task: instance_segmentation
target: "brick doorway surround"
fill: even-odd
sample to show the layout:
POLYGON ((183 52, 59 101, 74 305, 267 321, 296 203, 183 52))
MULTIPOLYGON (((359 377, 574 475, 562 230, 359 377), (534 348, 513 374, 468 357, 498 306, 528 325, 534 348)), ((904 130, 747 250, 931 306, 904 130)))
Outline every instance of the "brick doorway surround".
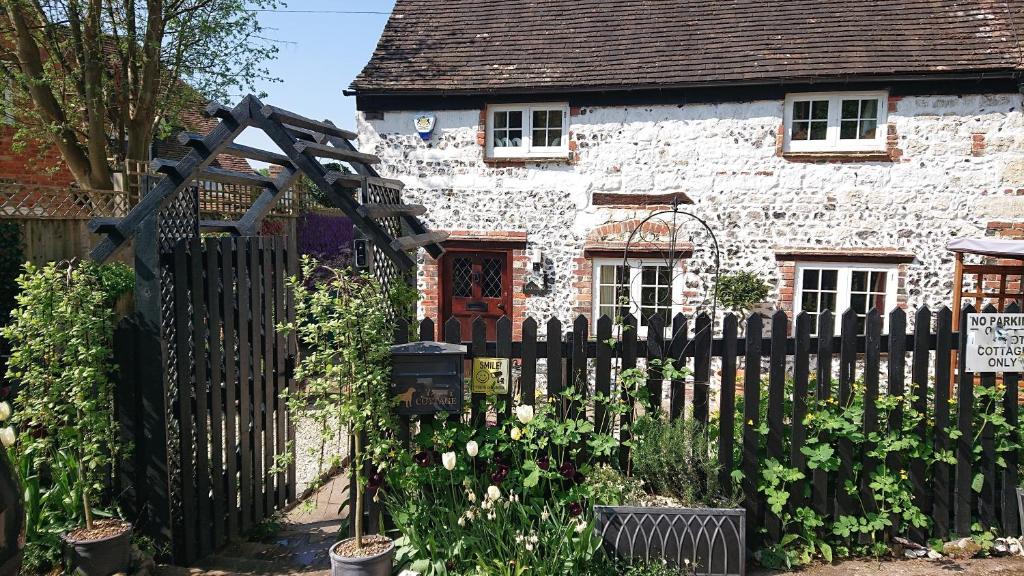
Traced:
MULTIPOLYGON (((512 310, 509 316, 512 322, 513 340, 521 339, 522 323, 526 317, 526 300, 529 296, 523 292, 529 261, 527 250, 527 233, 523 231, 498 230, 494 231, 468 230, 445 230, 451 235, 443 244, 445 248, 459 251, 470 250, 506 250, 511 252, 511 272, 512 310)), ((421 268, 420 287, 421 298, 420 309, 423 317, 434 320, 437 332, 435 338, 443 339, 442 298, 443 280, 441 276, 443 268, 440 261, 425 255, 421 268)), ((470 334, 462 334, 463 339, 469 339, 470 334)))

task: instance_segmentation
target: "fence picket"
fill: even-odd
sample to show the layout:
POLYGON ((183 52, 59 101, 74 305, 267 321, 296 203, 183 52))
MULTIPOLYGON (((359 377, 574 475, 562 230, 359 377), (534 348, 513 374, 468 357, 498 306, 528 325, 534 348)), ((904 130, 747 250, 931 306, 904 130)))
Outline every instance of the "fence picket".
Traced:
MULTIPOLYGON (((718 456, 721 467, 719 474, 719 485, 725 490, 727 494, 732 495, 733 482, 731 473, 735 466, 734 455, 734 450, 736 386, 736 369, 738 321, 735 315, 729 312, 723 320, 721 383, 721 398, 719 430, 719 447, 718 456)), ((685 331, 685 322, 681 328, 685 331)))
MULTIPOLYGON (((848 309, 841 317, 839 384, 839 404, 845 408, 850 406, 852 399, 853 382, 855 377, 857 353, 857 315, 852 309, 848 309)), ((853 513, 857 508, 853 500, 852 495, 847 487, 847 482, 853 479, 853 454, 852 441, 843 436, 838 442, 838 456, 840 461, 835 483, 836 509, 836 515, 853 513)))
MULTIPOLYGON (((502 316, 497 322, 496 327, 496 357, 503 358, 512 358, 512 324, 510 319, 506 316, 502 316)), ((498 412, 497 417, 499 423, 510 417, 512 410, 512 404, 515 393, 512 382, 507 382, 508 392, 499 396, 499 400, 503 402, 504 405, 502 410, 498 412)), ((509 362, 511 366, 511 360, 509 362)))
MULTIPOLYGON (((935 369, 934 421, 932 431, 933 450, 938 453, 946 452, 952 448, 948 431, 950 423, 950 397, 952 338, 952 313, 948 307, 941 307, 936 318, 936 338, 935 369)), ((932 515, 934 519, 933 536, 944 539, 950 535, 950 516, 952 505, 951 492, 952 488, 950 465, 940 460, 933 465, 933 498, 932 515)))
POLYGON ((225 480, 224 471, 224 431, 223 424, 225 408, 223 398, 223 349, 220 299, 222 291, 219 246, 217 239, 205 239, 205 281, 206 305, 208 313, 207 324, 207 345, 209 353, 210 376, 209 380, 210 402, 210 415, 212 506, 212 539, 214 548, 221 546, 226 540, 227 529, 226 524, 225 480))
MULTIPOLYGON (((879 428, 878 415, 878 405, 880 368, 882 319, 877 309, 873 308, 868 311, 865 319, 864 394, 864 417, 863 426, 865 434, 864 449, 869 451, 874 449, 875 443, 870 440, 870 436, 878 433, 879 428)), ((873 492, 869 485, 871 481, 871 476, 875 469, 880 463, 870 456, 865 458, 860 476, 860 485, 861 501, 865 510, 872 513, 877 512, 877 504, 873 496, 873 492)))
POLYGON ((201 558, 213 550, 212 534, 213 526, 210 478, 208 419, 208 396, 209 392, 208 369, 209 353, 206 348, 207 340, 207 323, 206 296, 204 292, 204 276, 203 272, 205 261, 200 238, 192 238, 188 245, 189 274, 192 317, 191 321, 192 361, 194 368, 194 380, 188 385, 194 390, 195 402, 195 411, 194 415, 196 492, 199 528, 198 537, 198 553, 201 558))
MULTIPOLYGON (((928 400, 927 393, 930 357, 929 350, 931 330, 931 312, 927 306, 922 306, 915 315, 911 375, 911 405, 919 422, 915 429, 918 436, 922 441, 927 441, 928 400)), ((926 464, 922 458, 912 458, 908 466, 901 454, 894 459, 895 469, 907 468, 915 504, 924 512, 932 509, 931 491, 926 484, 926 464)), ((905 342, 906 316, 900 309, 900 315, 894 310, 890 317, 890 363, 894 362, 894 358, 903 359, 906 351, 898 351, 899 345, 892 342, 896 340, 905 342)), ((911 537, 917 541, 926 541, 927 535, 923 529, 912 527, 910 533, 911 537)), ((900 383, 900 389, 902 394, 903 372, 896 374, 890 372, 890 394, 895 394, 892 383, 897 379, 900 383)), ((902 427, 903 414, 901 410, 899 423, 902 427)), ((890 426, 891 432, 895 428, 890 426)))
MULTIPOLYGON (((997 480, 995 457, 995 429, 987 417, 981 431, 981 443, 982 449, 980 465, 980 472, 985 476, 978 497, 978 505, 980 518, 984 528, 998 528, 997 519, 998 515, 996 509, 997 503, 996 478, 997 480)), ((980 374, 980 385, 985 388, 990 389, 995 388, 996 374, 992 372, 986 372, 980 374)), ((984 408, 986 414, 991 415, 995 410, 995 402, 989 402, 984 408)), ((983 310, 984 313, 995 313, 996 309, 992 304, 988 304, 983 310)), ((966 332, 966 324, 962 324, 962 332, 966 332)))
POLYGON ((762 331, 762 321, 759 314, 753 313, 746 321, 746 353, 744 365, 744 383, 743 392, 744 414, 742 466, 743 479, 742 484, 744 498, 743 502, 747 513, 747 542, 751 549, 758 549, 758 528, 763 518, 763 511, 760 496, 757 489, 759 478, 759 435, 758 431, 760 416, 760 386, 762 331))
POLYGON ((546 371, 547 397, 551 399, 559 399, 562 391, 562 383, 563 369, 561 344, 562 340, 562 329, 561 322, 555 317, 548 320, 546 327, 547 362, 546 371))
MULTIPOLYGON (((957 427, 961 435, 955 441, 955 454, 957 462, 955 472, 954 495, 954 531, 957 536, 967 537, 971 535, 972 461, 972 451, 973 437, 972 432, 974 375, 966 371, 966 339, 962 335, 959 339, 957 400, 958 412, 957 427)), ((967 315, 974 312, 973 307, 969 304, 962 309, 960 327, 967 327, 967 315)))
POLYGON ((248 383, 250 390, 250 404, 247 408, 250 412, 250 428, 249 432, 252 450, 252 501, 254 520, 258 522, 265 517, 263 494, 264 463, 263 452, 264 429, 262 415, 263 395, 263 349, 261 337, 262 283, 260 279, 260 247, 256 238, 245 238, 243 241, 249 244, 249 278, 251 314, 249 320, 251 354, 251 379, 248 383))
MULTIPOLYGON (((286 392, 288 376, 286 373, 288 361, 287 356, 287 336, 274 327, 274 396, 276 439, 275 459, 282 459, 287 454, 289 447, 287 436, 287 409, 286 392)), ((285 266, 284 239, 277 238, 273 244, 274 306, 274 319, 276 323, 286 322, 288 318, 285 305, 285 280, 287 273, 285 266)), ((278 469, 276 480, 276 507, 281 510, 289 501, 287 493, 287 466, 283 466, 278 469)), ((406 323, 406 338, 408 333, 408 323, 406 323)))
MULTIPOLYGON (((473 322, 471 328, 472 332, 471 351, 472 357, 486 357, 486 323, 481 317, 477 317, 473 322)), ((478 393, 473 393, 471 389, 471 421, 474 427, 481 427, 485 420, 487 411, 486 400, 486 394, 478 393)))
MULTIPOLYGON (((682 313, 678 313, 673 317, 671 342, 669 348, 668 356, 674 363, 676 369, 681 370, 686 364, 686 358, 688 338, 688 329, 686 317, 682 313)), ((678 378, 671 381, 669 396, 669 417, 673 420, 684 415, 685 411, 686 387, 685 379, 678 378)))
POLYGON ((522 326, 522 353, 521 376, 521 401, 525 404, 534 405, 536 401, 537 346, 537 334, 538 328, 536 320, 527 317, 522 326))
POLYGON ((572 369, 569 375, 570 380, 566 387, 571 387, 580 399, 573 401, 569 414, 575 418, 585 418, 588 390, 588 374, 587 349, 589 321, 584 315, 578 315, 574 322, 571 352, 571 365, 572 369))
POLYGON ((220 238, 221 290, 219 304, 223 321, 222 328, 224 336, 223 351, 225 371, 224 375, 225 413, 224 421, 225 433, 224 438, 226 502, 227 506, 227 539, 236 539, 240 534, 240 519, 241 511, 238 504, 238 462, 236 456, 238 449, 238 412, 237 408, 238 354, 236 347, 238 335, 235 304, 236 300, 235 261, 233 257, 236 241, 233 237, 220 238))
MULTIPOLYGON (((595 378, 595 398, 608 398, 611 392, 611 365, 613 350, 609 343, 612 336, 612 321, 607 315, 603 315, 597 320, 596 343, 595 378)), ((597 430, 602 433, 611 433, 613 424, 609 421, 605 402, 595 401, 594 410, 594 419, 597 430)))
POLYGON ((263 405, 261 419, 264 423, 263 430, 263 458, 264 512, 267 517, 272 515, 276 505, 275 488, 274 460, 276 451, 275 442, 275 426, 274 415, 275 393, 273 364, 275 356, 273 314, 273 237, 259 237, 262 285, 262 319, 260 325, 262 332, 263 354, 263 405))
MULTIPOLYGON (((818 344, 817 351, 816 394, 818 402, 824 402, 831 398, 832 392, 832 368, 834 320, 830 311, 826 310, 819 313, 817 327, 818 344)), ((830 514, 835 506, 834 488, 835 484, 827 471, 818 469, 813 472, 811 489, 813 508, 820 514, 830 514)))
MULTIPOLYGON (((772 317, 769 364, 768 397, 768 410, 767 414, 768 432, 766 447, 767 457, 783 463, 783 429, 786 364, 786 343, 788 324, 788 318, 784 311, 780 310, 774 313, 772 317)), ((766 527, 770 541, 779 542, 781 538, 781 519, 770 511, 766 511, 766 527)))
POLYGON ((710 361, 713 325, 709 316, 705 313, 701 313, 696 319, 694 325, 694 378, 693 401, 693 413, 695 421, 707 427, 709 422, 710 404, 710 361))
MULTIPOLYGON (((1017 500, 1016 489, 1019 485, 1018 470, 1018 463, 1019 451, 1012 450, 1005 454, 1006 465, 1002 470, 1001 494, 999 500, 999 504, 1001 511, 1001 534, 1020 534, 1019 515, 1017 511, 1017 500)), ((1003 393, 1003 410, 1009 429, 1017 430, 1019 419, 1019 403, 1018 396, 1019 374, 1007 372, 1002 375, 1005 387, 1003 393)), ((1005 310, 1006 313, 1019 313, 1020 309, 1015 302, 1008 305, 1005 310)))
MULTIPOLYGON (((637 321, 631 314, 627 314, 622 321, 621 339, 622 355, 619 368, 623 371, 635 368, 637 361, 637 321)), ((627 472, 631 469, 629 448, 626 444, 632 436, 631 431, 634 407, 628 398, 627 391, 619 384, 620 391, 623 401, 629 402, 630 406, 620 417, 620 468, 627 472)))
MULTIPOLYGON (((409 343, 410 330, 409 321, 404 318, 400 317, 395 320, 395 327, 393 333, 393 344, 397 345, 409 343)), ((411 417, 400 413, 397 418, 399 427, 398 438, 400 445, 404 448, 409 448, 411 439, 411 417)), ((417 325, 422 328, 422 322, 417 325)))
MULTIPOLYGON (((806 458, 802 451, 806 438, 806 430, 804 422, 808 411, 807 403, 810 366, 810 336, 811 332, 810 317, 806 312, 801 312, 796 316, 794 337, 795 341, 793 372, 793 387, 790 461, 792 466, 807 476, 806 463, 806 458)), ((794 505, 800 506, 806 503, 805 491, 806 479, 796 481, 793 486, 793 494, 792 498, 794 505)))
POLYGON ((660 364, 664 359, 665 344, 664 339, 664 322, 662 316, 655 314, 647 318, 647 371, 648 375, 646 385, 652 408, 661 411, 663 404, 663 372, 660 364))
POLYGON ((435 324, 433 320, 429 318, 425 318, 420 321, 418 328, 418 340, 425 342, 433 341, 435 338, 435 324))
POLYGON ((250 344, 250 294, 249 279, 253 277, 249 262, 249 244, 245 238, 237 238, 234 245, 236 261, 235 266, 237 282, 237 307, 236 311, 238 342, 238 428, 241 464, 239 474, 241 521, 240 528, 244 533, 252 527, 254 518, 253 495, 253 462, 251 448, 250 409, 250 356, 253 348, 250 344))
POLYGON ((182 242, 173 248, 173 276, 181 281, 174 283, 174 332, 176 344, 177 411, 179 424, 179 461, 181 480, 181 495, 182 499, 180 529, 184 531, 183 537, 178 543, 180 555, 190 561, 197 557, 198 547, 198 517, 193 459, 193 402, 191 380, 193 375, 190 357, 189 282, 189 255, 186 244, 182 242))
MULTIPOLYGON (((458 318, 452 316, 444 324, 444 341, 449 344, 462 344, 461 323, 458 318)), ((461 422, 466 411, 465 403, 468 390, 463 390, 463 400, 464 404, 462 413, 449 415, 448 420, 451 422, 461 422)), ((468 367, 465 374, 471 374, 468 367)), ((464 364, 471 364, 468 360, 464 364)))

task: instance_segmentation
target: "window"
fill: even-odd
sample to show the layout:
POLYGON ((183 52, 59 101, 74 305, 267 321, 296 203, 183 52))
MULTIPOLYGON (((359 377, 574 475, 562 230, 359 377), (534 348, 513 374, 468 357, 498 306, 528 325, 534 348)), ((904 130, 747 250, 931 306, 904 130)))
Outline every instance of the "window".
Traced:
POLYGON ((886 114, 887 92, 867 92, 863 93, 839 93, 793 94, 787 96, 785 104, 786 152, 857 152, 884 151, 886 144, 886 114))
POLYGON ((682 276, 681 271, 673 268, 664 262, 636 260, 629 260, 624 267, 622 259, 601 259, 594 261, 593 323, 596 329, 596 320, 605 314, 614 320, 630 313, 639 319, 638 335, 642 337, 647 335, 648 319, 654 315, 661 316, 668 336, 673 316, 681 310, 682 276))
POLYGON ((528 157, 549 158, 568 157, 568 106, 564 104, 534 104, 532 105, 508 105, 492 106, 488 108, 487 156, 494 158, 524 158, 528 157))
POLYGON ((797 267, 794 309, 798 312, 806 312, 810 315, 812 335, 817 335, 818 314, 826 310, 830 311, 836 319, 835 327, 838 334, 841 327, 839 316, 851 307, 857 314, 857 334, 865 334, 866 315, 873 308, 877 309, 886 323, 888 314, 896 303, 896 266, 882 265, 821 264, 809 263, 797 267))

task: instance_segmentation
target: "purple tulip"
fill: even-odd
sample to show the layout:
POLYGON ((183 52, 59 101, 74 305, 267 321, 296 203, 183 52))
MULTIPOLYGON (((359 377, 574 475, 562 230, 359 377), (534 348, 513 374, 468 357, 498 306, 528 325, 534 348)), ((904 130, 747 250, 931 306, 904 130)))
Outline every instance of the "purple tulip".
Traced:
POLYGON ((560 466, 558 470, 561 475, 567 480, 571 480, 576 475, 577 471, 575 464, 567 460, 560 466))
POLYGON ((583 511, 583 508, 581 504, 577 502, 571 502, 567 507, 568 512, 571 517, 576 517, 581 515, 583 511))

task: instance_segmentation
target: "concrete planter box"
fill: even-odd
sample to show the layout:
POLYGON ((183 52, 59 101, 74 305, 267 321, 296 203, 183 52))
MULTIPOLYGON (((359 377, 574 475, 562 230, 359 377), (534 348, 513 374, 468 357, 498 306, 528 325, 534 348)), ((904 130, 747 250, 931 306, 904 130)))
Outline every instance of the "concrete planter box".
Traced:
POLYGON ((700 576, 743 576, 745 572, 745 510, 739 509, 609 506, 595 506, 596 531, 601 537, 607 550, 621 558, 633 561, 664 560, 673 565, 684 565, 687 558, 694 574, 700 576))

